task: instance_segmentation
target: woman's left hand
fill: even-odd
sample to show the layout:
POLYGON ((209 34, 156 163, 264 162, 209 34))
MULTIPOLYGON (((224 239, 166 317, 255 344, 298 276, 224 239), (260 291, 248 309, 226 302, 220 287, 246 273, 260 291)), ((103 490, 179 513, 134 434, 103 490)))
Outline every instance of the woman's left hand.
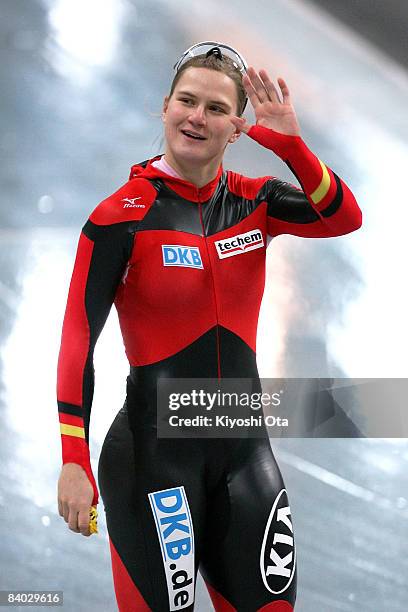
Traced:
MULTIPOLYGON (((256 118, 256 124, 273 130, 280 133, 288 135, 300 136, 300 129, 290 97, 289 89, 284 79, 279 77, 277 79, 282 95, 282 102, 280 99, 278 91, 265 70, 260 70, 258 74, 253 67, 249 67, 247 72, 243 77, 243 84, 254 110, 256 118)), ((245 118, 235 116, 230 118, 235 127, 241 131, 247 133, 252 126, 246 122, 245 118)))

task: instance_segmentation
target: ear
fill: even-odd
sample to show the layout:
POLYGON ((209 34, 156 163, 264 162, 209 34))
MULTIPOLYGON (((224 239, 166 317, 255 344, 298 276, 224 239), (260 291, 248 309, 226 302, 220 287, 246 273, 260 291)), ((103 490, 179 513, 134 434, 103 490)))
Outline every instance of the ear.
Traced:
POLYGON ((163 102, 162 117, 162 121, 165 122, 165 116, 167 111, 169 100, 169 96, 165 96, 163 102))

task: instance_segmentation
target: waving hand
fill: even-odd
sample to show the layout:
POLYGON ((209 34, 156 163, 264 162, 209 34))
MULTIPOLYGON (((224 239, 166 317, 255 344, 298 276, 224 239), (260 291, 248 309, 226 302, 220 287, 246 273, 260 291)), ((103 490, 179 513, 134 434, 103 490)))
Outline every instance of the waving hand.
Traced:
MULTIPOLYGON (((256 124, 287 135, 300 136, 300 129, 293 106, 291 102, 289 89, 283 78, 278 77, 277 81, 281 92, 282 100, 280 98, 278 91, 265 70, 260 70, 258 74, 253 67, 249 67, 248 72, 243 77, 243 84, 254 110, 256 118, 256 124)), ((241 131, 247 133, 252 126, 247 123, 245 118, 235 116, 230 118, 235 127, 241 131)))

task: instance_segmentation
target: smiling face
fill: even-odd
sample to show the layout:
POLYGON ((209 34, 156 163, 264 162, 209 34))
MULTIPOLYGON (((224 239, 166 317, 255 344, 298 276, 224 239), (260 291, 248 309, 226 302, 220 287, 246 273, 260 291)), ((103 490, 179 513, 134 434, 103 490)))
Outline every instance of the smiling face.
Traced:
POLYGON ((217 168, 221 162, 227 144, 235 141, 240 136, 228 118, 238 112, 238 103, 236 87, 234 81, 224 73, 211 69, 199 67, 188 67, 181 76, 170 98, 166 95, 163 108, 163 121, 165 125, 166 151, 165 155, 168 161, 187 167, 196 167, 202 165, 214 164, 217 168))

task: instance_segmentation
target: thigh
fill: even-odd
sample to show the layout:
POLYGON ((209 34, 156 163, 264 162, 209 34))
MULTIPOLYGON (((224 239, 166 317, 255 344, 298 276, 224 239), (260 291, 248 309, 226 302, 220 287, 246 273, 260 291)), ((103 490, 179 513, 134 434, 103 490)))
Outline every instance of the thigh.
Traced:
POLYGON ((98 472, 100 489, 105 509, 112 556, 112 565, 115 589, 120 612, 146 611, 151 610, 159 612, 182 609, 188 612, 193 610, 196 575, 204 525, 205 492, 202 477, 204 470, 200 453, 192 454, 191 441, 177 440, 157 440, 156 431, 148 428, 132 431, 129 426, 127 411, 125 407, 119 412, 106 437, 101 453, 98 472))
POLYGON ((283 479, 267 439, 250 439, 242 441, 229 470, 225 475, 223 487, 219 487, 211 502, 211 509, 207 521, 206 544, 202 557, 200 570, 206 582, 216 610, 251 612, 258 610, 270 610, 274 612, 292 612, 296 596, 296 556, 292 521, 288 499, 283 479), (219 527, 220 508, 223 514, 223 528, 219 527))

